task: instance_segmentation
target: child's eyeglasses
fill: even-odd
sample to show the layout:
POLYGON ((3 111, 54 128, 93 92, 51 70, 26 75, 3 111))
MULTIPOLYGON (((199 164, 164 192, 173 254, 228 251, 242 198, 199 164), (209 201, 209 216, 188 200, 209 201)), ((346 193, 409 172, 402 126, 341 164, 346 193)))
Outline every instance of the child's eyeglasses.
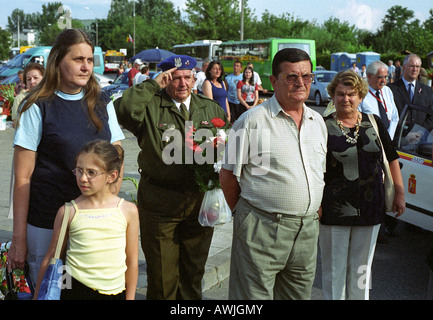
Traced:
POLYGON ((80 177, 84 174, 83 173, 87 176, 88 180, 95 178, 95 177, 100 175, 104 173, 105 172, 100 172, 93 170, 89 170, 85 171, 79 168, 74 168, 72 171, 75 176, 78 177, 80 177))

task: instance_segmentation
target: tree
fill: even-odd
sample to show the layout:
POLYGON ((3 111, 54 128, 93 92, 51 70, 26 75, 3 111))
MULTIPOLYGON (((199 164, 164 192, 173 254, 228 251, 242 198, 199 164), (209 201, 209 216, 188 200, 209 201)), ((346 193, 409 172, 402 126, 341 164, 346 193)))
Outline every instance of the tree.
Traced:
MULTIPOLYGON (((43 32, 41 32, 39 39, 40 45, 43 46, 52 46, 55 41, 55 40, 59 33, 63 31, 63 29, 60 29, 57 23, 55 23, 49 25, 45 27, 43 32)), ((83 29, 83 24, 78 20, 74 19, 73 18, 71 22, 72 24, 72 28, 83 29)))
POLYGON ((0 59, 3 60, 8 60, 9 58, 9 52, 11 45, 12 41, 10 32, 1 28, 0 29, 0 43, 2 43, 2 45, 0 47, 0 59))
MULTIPOLYGON (((197 39, 217 39, 225 41, 230 40, 239 39, 240 24, 241 18, 240 20, 239 0, 187 0, 186 2, 188 18, 191 27, 195 34, 197 39)), ((248 19, 248 13, 244 17, 248 19)))
POLYGON ((59 18, 64 14, 58 12, 59 8, 63 4, 60 2, 52 2, 54 3, 42 4, 42 13, 36 13, 33 18, 32 24, 34 29, 35 28, 42 32, 47 28, 51 29, 51 26, 56 25, 59 18))
POLYGON ((383 19, 382 18, 382 23, 381 32, 385 33, 393 31, 397 29, 398 31, 403 33, 407 33, 410 22, 414 17, 414 11, 408 9, 398 5, 395 5, 388 9, 387 13, 383 19))
POLYGON ((132 17, 133 15, 133 8, 134 5, 131 0, 131 2, 127 0, 112 0, 110 5, 110 9, 108 13, 108 17, 132 17))
MULTIPOLYGON (((406 50, 422 55, 428 53, 431 49, 433 45, 433 39, 432 29, 428 27, 433 20, 432 16, 422 25, 418 19, 415 19, 414 12, 406 8, 399 6, 392 6, 387 12, 387 13, 383 19, 381 27, 376 33, 373 40, 371 38, 371 43, 375 50, 375 51, 383 53, 399 52, 406 50)), ((431 9, 429 14, 433 15, 431 9)))
MULTIPOLYGON (((165 0, 138 0, 135 4, 135 36, 134 40, 136 49, 136 53, 143 50, 157 47, 162 49, 171 50, 173 45, 190 41, 194 39, 191 35, 192 30, 181 17, 180 11, 176 9, 171 1, 165 0)), ((133 5, 130 1, 124 0, 112 0, 110 10, 107 19, 98 21, 99 31, 99 42, 103 50, 126 48, 129 52, 133 52, 133 44, 125 41, 129 35, 133 36, 134 21, 133 18, 133 5)))

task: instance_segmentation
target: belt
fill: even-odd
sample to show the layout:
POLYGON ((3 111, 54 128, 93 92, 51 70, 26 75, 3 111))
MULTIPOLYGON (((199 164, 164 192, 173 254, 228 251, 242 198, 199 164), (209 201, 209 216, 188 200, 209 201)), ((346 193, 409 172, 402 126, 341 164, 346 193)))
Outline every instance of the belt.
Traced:
POLYGON ((318 215, 317 212, 309 212, 296 214, 280 213, 271 213, 258 208, 254 206, 244 198, 240 197, 238 201, 244 201, 247 207, 248 207, 253 210, 257 213, 265 217, 273 220, 278 221, 282 219, 294 219, 301 220, 305 219, 314 218, 318 215))
POLYGON ((165 189, 177 192, 187 194, 185 195, 190 195, 199 192, 196 186, 194 185, 175 185, 171 183, 167 182, 163 182, 157 181, 149 177, 143 176, 141 177, 149 184, 155 186, 159 188, 165 189))

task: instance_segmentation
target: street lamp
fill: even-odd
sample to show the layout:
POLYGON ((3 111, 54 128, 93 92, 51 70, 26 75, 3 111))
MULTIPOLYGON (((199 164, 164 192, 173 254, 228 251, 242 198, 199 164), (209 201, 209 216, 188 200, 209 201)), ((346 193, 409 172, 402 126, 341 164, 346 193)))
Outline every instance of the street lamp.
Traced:
MULTIPOLYGON (((98 20, 95 14, 95 18, 96 34, 96 46, 98 46, 98 20)), ((91 11, 94 15, 93 9, 92 11, 89 7, 85 6, 84 8, 87 10, 91 11)))

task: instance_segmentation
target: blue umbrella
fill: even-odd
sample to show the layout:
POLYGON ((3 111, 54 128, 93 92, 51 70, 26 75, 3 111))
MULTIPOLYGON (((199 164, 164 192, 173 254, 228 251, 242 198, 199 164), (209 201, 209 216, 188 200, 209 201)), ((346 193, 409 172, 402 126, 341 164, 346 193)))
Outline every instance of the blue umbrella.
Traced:
POLYGON ((171 56, 175 54, 171 52, 166 50, 155 48, 157 49, 150 49, 144 50, 140 52, 130 59, 130 62, 134 62, 136 58, 137 59, 141 59, 144 63, 158 63, 171 56))

